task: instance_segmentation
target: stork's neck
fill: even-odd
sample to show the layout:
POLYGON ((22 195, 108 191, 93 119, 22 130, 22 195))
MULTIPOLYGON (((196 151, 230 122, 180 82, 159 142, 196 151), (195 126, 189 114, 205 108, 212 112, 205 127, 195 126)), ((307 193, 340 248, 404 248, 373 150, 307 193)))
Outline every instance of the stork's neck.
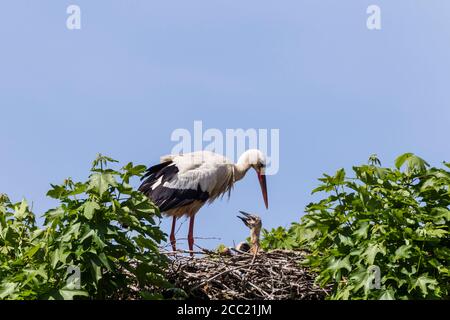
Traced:
POLYGON ((243 163, 239 163, 238 161, 238 163, 234 165, 234 180, 237 181, 241 180, 244 177, 251 166, 249 164, 243 163))
POLYGON ((260 247, 260 233, 261 229, 260 227, 258 228, 252 228, 250 237, 251 239, 251 252, 255 254, 259 251, 260 247))
POLYGON ((250 164, 249 157, 249 152, 247 151, 248 152, 244 152, 238 160, 238 161, 234 166, 234 180, 237 181, 242 179, 245 175, 251 166, 250 164))

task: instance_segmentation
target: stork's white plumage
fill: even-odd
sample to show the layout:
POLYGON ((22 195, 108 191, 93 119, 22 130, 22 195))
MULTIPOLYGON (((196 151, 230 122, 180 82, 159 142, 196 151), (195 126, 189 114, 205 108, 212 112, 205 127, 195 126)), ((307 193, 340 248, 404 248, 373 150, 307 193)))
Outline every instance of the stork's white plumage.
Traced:
POLYGON ((250 168, 254 168, 258 175, 266 208, 268 207, 267 191, 265 173, 266 158, 262 152, 254 148, 243 153, 236 165, 224 156, 208 151, 202 151, 179 155, 170 155, 161 157, 161 163, 148 169, 139 190, 145 194, 159 207, 161 212, 173 218, 170 240, 174 251, 176 250, 174 233, 177 218, 186 215, 190 217, 189 233, 188 237, 189 249, 193 251, 193 231, 195 215, 206 202, 211 202, 220 196, 230 192, 235 182, 243 178, 250 168))

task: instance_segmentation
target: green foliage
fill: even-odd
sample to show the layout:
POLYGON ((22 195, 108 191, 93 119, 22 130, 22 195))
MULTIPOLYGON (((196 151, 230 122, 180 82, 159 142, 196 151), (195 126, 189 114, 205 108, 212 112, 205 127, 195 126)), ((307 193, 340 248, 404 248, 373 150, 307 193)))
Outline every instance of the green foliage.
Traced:
POLYGON ((282 227, 278 227, 269 231, 265 229, 262 230, 262 239, 260 245, 265 250, 269 250, 273 248, 281 249, 290 250, 298 248, 298 241, 295 240, 299 238, 296 234, 297 229, 296 227, 292 227, 288 230, 282 227))
POLYGON ((228 250, 228 247, 227 246, 223 244, 219 244, 215 250, 216 252, 221 253, 222 253, 228 250))
POLYGON ((69 178, 61 185, 53 185, 47 195, 59 201, 60 206, 45 213, 44 228, 39 228, 36 224, 35 217, 26 201, 14 204, 4 195, 0 195, 0 299, 70 299, 84 297, 95 299, 109 298, 133 284, 137 282, 141 288, 149 288, 141 293, 144 298, 161 298, 154 289, 171 287, 165 279, 162 271, 167 261, 159 252, 157 245, 166 239, 155 220, 160 217, 158 209, 140 192, 133 190, 129 183, 132 177, 142 175, 146 166, 134 166, 131 162, 118 171, 108 168, 113 159, 99 155, 93 164, 90 177, 87 182, 74 182, 69 178), (78 269, 81 276, 80 282, 77 276, 78 269))
POLYGON ((333 299, 448 299, 450 295, 450 209, 450 173, 447 169, 450 165, 445 163, 446 169, 431 168, 424 160, 408 152, 395 161, 395 168, 382 168, 377 157, 372 155, 368 165, 353 167, 355 178, 348 178, 343 169, 337 171, 335 175, 325 175, 320 179, 321 183, 312 193, 324 192, 326 197, 307 206, 306 215, 302 217, 301 224, 295 224, 287 231, 278 231, 270 233, 264 241, 274 247, 287 247, 307 249, 310 253, 305 263, 318 272, 318 282, 323 285, 333 284, 333 299), (375 275, 370 269, 376 265, 380 271, 380 289, 374 288, 375 275), (277 235, 282 240, 279 244, 273 240, 277 235))

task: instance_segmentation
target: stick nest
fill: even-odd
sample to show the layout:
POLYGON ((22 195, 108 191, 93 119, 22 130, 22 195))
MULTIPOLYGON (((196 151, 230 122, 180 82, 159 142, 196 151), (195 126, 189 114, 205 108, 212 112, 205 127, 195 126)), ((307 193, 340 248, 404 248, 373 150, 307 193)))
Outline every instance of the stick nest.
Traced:
POLYGON ((314 283, 316 275, 300 264, 304 257, 305 253, 297 251, 276 250, 268 252, 260 252, 256 255, 245 253, 231 255, 209 254, 198 257, 191 257, 175 252, 166 252, 171 262, 167 271, 167 277, 176 287, 181 288, 192 298, 198 299, 225 300, 231 299, 264 300, 304 299, 308 300, 323 299, 328 295, 329 288, 321 288, 314 283))

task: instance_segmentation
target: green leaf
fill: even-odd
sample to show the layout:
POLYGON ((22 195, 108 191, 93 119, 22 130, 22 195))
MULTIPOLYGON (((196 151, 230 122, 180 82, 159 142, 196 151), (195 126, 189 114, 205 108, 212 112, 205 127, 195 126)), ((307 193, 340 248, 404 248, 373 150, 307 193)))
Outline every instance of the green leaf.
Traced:
POLYGON ((318 192, 327 190, 328 188, 329 187, 325 185, 321 185, 316 188, 312 190, 311 194, 314 194, 318 192))
POLYGON ((438 285, 438 283, 435 279, 428 276, 428 274, 426 274, 419 277, 414 281, 412 286, 409 291, 410 292, 414 289, 418 287, 420 288, 423 297, 426 297, 428 294, 428 289, 434 290, 436 285, 438 285))
POLYGON ((31 258, 38 252, 41 247, 41 244, 40 243, 36 245, 27 251, 25 254, 26 257, 31 258))
POLYGON ((362 222, 364 223, 361 223, 359 228, 353 232, 353 235, 359 238, 367 238, 369 229, 370 228, 370 224, 366 222, 362 222))
POLYGON ((101 253, 100 253, 98 257, 101 262, 106 269, 107 267, 107 270, 111 271, 112 269, 107 257, 106 256, 103 252, 101 253))
POLYGON ((93 218, 95 211, 100 209, 101 208, 99 204, 96 202, 89 201, 84 204, 84 216, 89 220, 91 220, 93 218))
POLYGON ((396 261, 402 259, 406 259, 410 257, 410 250, 412 247, 412 245, 402 245, 395 251, 394 256, 394 261, 396 261))
POLYGON ((96 257, 92 257, 90 260, 90 266, 91 274, 95 280, 96 285, 101 278, 102 280, 102 270, 100 260, 96 257))
POLYGON ((386 290, 382 291, 379 297, 379 300, 395 300, 395 294, 393 290, 391 289, 386 290))
POLYGON ((443 259, 447 261, 450 261, 450 248, 446 247, 439 247, 434 249, 434 252, 437 258, 443 259))
POLYGON ((337 184, 342 184, 344 182, 345 176, 345 170, 342 168, 336 172, 334 179, 334 183, 337 184))
POLYGON ((63 186, 55 185, 51 184, 52 189, 47 192, 47 196, 48 196, 55 199, 60 199, 64 197, 66 195, 67 191, 65 187, 63 186))
POLYGON ((147 167, 143 165, 132 166, 134 165, 132 164, 134 163, 130 162, 123 168, 127 173, 128 175, 133 176, 139 176, 143 174, 147 169, 147 167))
POLYGON ((73 238, 77 238, 79 237, 81 224, 80 222, 76 222, 78 223, 70 224, 64 229, 64 231, 61 236, 61 240, 65 242, 69 242, 73 240, 73 238))
POLYGON ((397 169, 400 169, 404 164, 407 160, 413 156, 413 153, 404 153, 395 160, 395 165, 397 169))
POLYGON ((101 196, 107 191, 110 186, 114 186, 113 187, 117 186, 117 183, 113 175, 109 173, 95 173, 93 174, 92 174, 89 180, 89 186, 88 190, 93 190, 99 194, 99 196, 101 196))
POLYGON ((89 293, 87 291, 81 290, 63 289, 61 289, 58 291, 64 300, 73 300, 75 296, 76 297, 79 296, 89 297, 89 293))
POLYGON ((353 246, 354 244, 354 242, 353 242, 351 237, 345 236, 344 236, 341 234, 338 235, 338 236, 341 243, 346 246, 353 246))
POLYGON ((450 233, 446 230, 442 229, 431 229, 427 231, 428 235, 433 236, 439 238, 448 237, 446 236, 450 233))
POLYGON ((85 241, 87 239, 96 235, 96 231, 92 229, 88 230, 87 230, 85 234, 81 237, 80 241, 81 243, 85 241))
POLYGON ((406 163, 407 163, 407 172, 411 173, 411 172, 415 171, 420 172, 424 172, 426 171, 426 167, 430 165, 426 162, 426 161, 412 153, 405 153, 396 159, 395 164, 398 170, 399 169, 406 163))
POLYGON ((335 272, 340 270, 341 269, 345 269, 350 272, 352 269, 349 258, 349 256, 347 256, 343 259, 339 258, 338 259, 334 258, 333 257, 328 267, 329 270, 335 272))
POLYGON ((15 206, 15 208, 14 217, 19 220, 22 220, 26 218, 28 214, 28 205, 26 201, 27 200, 22 200, 22 201, 19 206, 15 206))
POLYGON ((45 214, 46 218, 50 220, 51 221, 58 218, 62 218, 64 216, 65 212, 63 208, 59 207, 56 207, 58 208, 48 210, 45 214))
POLYGON ((449 210, 446 208, 442 208, 438 207, 440 208, 433 208, 432 213, 434 214, 436 219, 442 219, 440 218, 447 220, 445 221, 450 221, 450 210, 449 210))
POLYGON ((63 252, 63 250, 59 248, 55 248, 50 254, 51 260, 51 265, 53 269, 55 269, 59 263, 65 264, 68 256, 71 253, 67 252, 63 252))
POLYGON ((18 283, 8 282, 4 282, 6 283, 2 283, 0 287, 0 299, 4 299, 13 294, 16 290, 18 286, 18 283))
POLYGON ((100 167, 101 168, 106 167, 108 163, 115 163, 119 162, 109 157, 105 156, 100 153, 99 153, 94 161, 93 160, 92 166, 92 170, 94 170, 100 167))
POLYGON ((377 254, 380 253, 384 255, 386 254, 386 250, 384 246, 380 243, 372 243, 368 245, 367 248, 362 255, 366 257, 366 261, 368 265, 373 265, 377 254))
POLYGON ((378 157, 377 154, 373 154, 369 157, 368 162, 369 164, 375 166, 381 166, 381 162, 378 157))

